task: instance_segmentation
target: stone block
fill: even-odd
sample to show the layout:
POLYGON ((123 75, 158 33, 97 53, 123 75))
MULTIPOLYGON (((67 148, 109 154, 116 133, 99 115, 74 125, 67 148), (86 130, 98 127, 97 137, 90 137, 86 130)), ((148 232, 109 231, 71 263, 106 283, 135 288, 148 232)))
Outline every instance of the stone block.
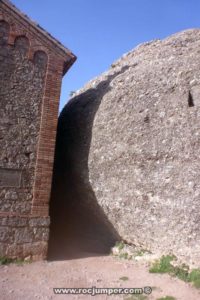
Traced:
POLYGON ((30 243, 34 241, 34 237, 33 230, 27 227, 23 228, 15 228, 14 241, 17 245, 18 244, 30 243))
POLYGON ((49 227, 50 223, 50 218, 48 217, 38 217, 40 218, 36 217, 38 218, 31 218, 29 221, 30 228, 31 227, 49 227))
POLYGON ((0 242, 7 243, 12 243, 13 241, 13 232, 11 228, 9 227, 2 227, 4 226, 0 227, 0 242))

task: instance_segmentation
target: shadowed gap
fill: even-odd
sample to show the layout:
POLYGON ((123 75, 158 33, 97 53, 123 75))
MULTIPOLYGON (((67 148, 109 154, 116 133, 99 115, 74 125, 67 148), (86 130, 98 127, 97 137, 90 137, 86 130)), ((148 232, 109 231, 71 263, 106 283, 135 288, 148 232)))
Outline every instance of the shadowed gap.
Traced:
POLYGON ((48 250, 48 260, 54 260, 76 258, 96 255, 109 254, 111 248, 120 238, 98 203, 89 181, 88 164, 88 158, 92 134, 92 129, 94 118, 103 97, 110 89, 109 85, 112 79, 127 69, 125 66, 120 72, 108 77, 108 79, 102 82, 95 88, 90 89, 80 95, 73 98, 64 108, 59 118, 58 125, 54 167, 52 190, 50 204, 50 216, 51 220, 49 245, 48 250))
POLYGON ((188 105, 189 107, 193 107, 194 105, 194 101, 191 93, 189 90, 188 99, 188 105))

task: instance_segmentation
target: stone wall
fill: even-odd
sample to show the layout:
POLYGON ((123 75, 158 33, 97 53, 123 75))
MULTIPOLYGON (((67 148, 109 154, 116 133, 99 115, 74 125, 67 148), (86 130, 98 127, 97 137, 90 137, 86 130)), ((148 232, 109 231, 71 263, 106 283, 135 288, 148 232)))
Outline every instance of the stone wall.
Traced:
POLYGON ((39 136, 39 132, 41 115, 41 108, 44 89, 44 84, 47 62, 47 55, 39 51, 35 53, 33 61, 30 61, 27 55, 29 48, 29 40, 25 37, 17 37, 13 46, 8 45, 7 42, 9 32, 6 33, 7 37, 3 36, 3 32, 8 24, 3 21, 0 24, 1 46, 0 51, 1 58, 0 65, 0 83, 1 87, 0 94, 0 113, 1 117, 0 122, 0 130, 1 134, 0 141, 0 171, 2 179, 0 197, 1 212, 16 212, 26 214, 31 213, 31 206, 33 195, 33 189, 36 160, 36 153, 39 136))
POLYGON ((162 41, 158 40, 143 44, 125 55, 111 66, 109 70, 86 85, 82 90, 78 91, 70 102, 64 109, 59 120, 60 151, 63 161, 62 169, 71 169, 69 177, 74 173, 80 178, 82 189, 88 194, 81 201, 87 205, 93 201, 97 202, 122 239, 151 251, 163 254, 173 253, 189 264, 195 262, 199 267, 200 257, 200 123, 200 51, 200 30, 189 30, 177 34, 162 41), (92 193, 87 193, 89 186, 92 193))
POLYGON ((20 12, 8 0, 2 0, 0 4, 0 150, 0 256, 22 257, 45 258, 47 251, 49 228, 49 200, 51 188, 52 173, 59 101, 61 83, 62 77, 75 59, 72 53, 66 49, 43 30, 20 12))
POLYGON ((47 251, 48 246, 49 230, 49 218, 43 217, 28 217, 11 216, 7 217, 0 217, 0 255, 10 257, 34 259, 34 260, 38 259, 45 258, 47 251))

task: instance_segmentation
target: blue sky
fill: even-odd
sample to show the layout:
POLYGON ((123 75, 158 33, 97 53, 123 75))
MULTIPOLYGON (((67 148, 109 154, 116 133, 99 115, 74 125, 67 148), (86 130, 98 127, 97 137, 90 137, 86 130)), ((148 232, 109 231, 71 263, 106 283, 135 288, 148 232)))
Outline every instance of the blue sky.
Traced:
POLYGON ((15 5, 49 32, 71 50, 78 58, 76 62, 65 76, 63 80, 60 106, 60 110, 68 100, 70 91, 76 90, 83 86, 86 82, 109 68, 110 65, 123 54, 129 51, 139 44, 153 39, 162 38, 185 29, 200 27, 200 0, 70 0, 59 0, 55 1, 51 0, 11 0, 15 5))

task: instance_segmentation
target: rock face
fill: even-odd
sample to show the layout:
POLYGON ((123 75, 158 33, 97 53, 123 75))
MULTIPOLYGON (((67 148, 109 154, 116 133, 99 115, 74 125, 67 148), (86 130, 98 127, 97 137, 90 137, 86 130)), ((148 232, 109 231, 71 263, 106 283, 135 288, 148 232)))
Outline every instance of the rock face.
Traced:
POLYGON ((163 40, 157 40, 140 45, 112 65, 109 71, 88 83, 82 90, 78 91, 61 113, 59 121, 57 147, 61 149, 62 166, 70 175, 71 180, 76 177, 75 185, 79 196, 83 193, 80 205, 89 205, 93 208, 93 203, 97 202, 112 225, 123 239, 152 251, 163 253, 171 252, 184 259, 189 263, 194 262, 199 265, 200 259, 200 30, 196 29, 181 32, 163 40))

